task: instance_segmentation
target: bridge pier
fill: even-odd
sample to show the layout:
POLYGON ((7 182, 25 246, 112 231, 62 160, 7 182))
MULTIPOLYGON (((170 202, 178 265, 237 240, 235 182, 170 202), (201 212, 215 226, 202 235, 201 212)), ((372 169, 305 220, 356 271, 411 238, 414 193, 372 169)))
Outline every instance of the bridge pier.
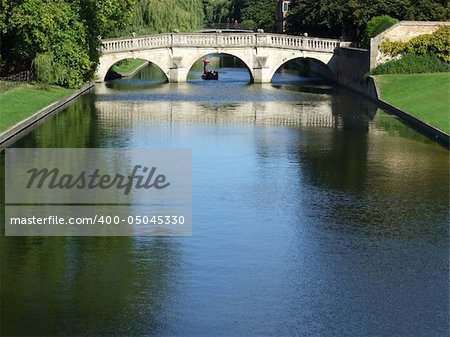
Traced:
POLYGON ((169 83, 184 83, 187 81, 187 77, 189 70, 190 69, 182 67, 179 67, 175 68, 170 68, 169 70, 169 74, 168 79, 169 83))
POLYGON ((183 66, 183 55, 173 55, 173 50, 172 50, 170 66, 168 75, 168 79, 169 83, 183 83, 187 81, 187 76, 189 72, 189 68, 183 66))
POLYGON ((259 83, 261 84, 266 83, 270 83, 273 73, 272 75, 271 69, 267 68, 254 68, 252 69, 253 83, 259 83))

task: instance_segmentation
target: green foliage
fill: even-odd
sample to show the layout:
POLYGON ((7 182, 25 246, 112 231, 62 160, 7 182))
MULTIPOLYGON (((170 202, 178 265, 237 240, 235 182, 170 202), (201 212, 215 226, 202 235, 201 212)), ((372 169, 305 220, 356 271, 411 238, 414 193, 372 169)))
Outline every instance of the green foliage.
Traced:
POLYGON ((9 24, 12 30, 20 34, 20 38, 17 42, 16 47, 19 53, 25 58, 36 61, 38 71, 46 83, 53 83, 70 87, 80 86, 87 78, 86 74, 92 66, 88 53, 88 46, 86 38, 86 31, 82 23, 78 19, 77 13, 71 5, 62 0, 51 1, 35 0, 30 0, 14 8, 9 24), (48 78, 51 74, 58 75, 52 81, 48 78), (49 65, 57 69, 53 72, 48 71, 49 65))
POLYGON ((432 34, 427 34, 416 37, 410 40, 407 44, 408 52, 414 52, 419 54, 432 53, 437 55, 438 57, 447 62, 450 62, 450 26, 443 26, 436 31, 432 34))
POLYGON ((123 0, 119 1, 115 0, 80 0, 81 4, 86 8, 85 12, 89 15, 84 15, 84 19, 88 19, 91 18, 91 22, 93 25, 95 34, 100 34, 104 36, 114 36, 109 34, 116 30, 124 28, 131 20, 132 16, 132 12, 136 5, 136 0, 123 0))
POLYGON ((51 2, 43 0, 29 0, 15 7, 12 13, 9 24, 10 29, 19 32, 22 36, 17 46, 22 54, 28 57, 33 57, 38 52, 48 50, 56 43, 63 41, 66 37, 67 31, 71 30, 71 26, 75 24, 76 16, 69 4, 59 0, 51 2))
POLYGON ((252 29, 258 28, 262 28, 266 31, 276 31, 277 21, 277 0, 246 0, 246 7, 242 9, 241 14, 243 22, 254 22, 256 26, 252 29))
POLYGON ((387 15, 384 15, 380 16, 376 16, 369 20, 366 26, 364 37, 363 45, 368 48, 369 44, 370 38, 372 38, 389 28, 398 22, 398 20, 391 17, 387 15))
POLYGON ((220 23, 225 22, 230 18, 230 14, 232 7, 232 0, 210 0, 205 3, 204 11, 205 9, 205 18, 206 22, 213 23, 220 23))
POLYGON ((8 19, 9 15, 8 15, 10 11, 11 5, 9 0, 0 0, 0 33, 4 33, 7 31, 8 27, 7 22, 8 24, 8 19))
MULTIPOLYGON (((136 4, 136 0, 122 0, 118 1, 112 0, 74 0, 79 16, 79 20, 84 23, 87 34, 87 40, 89 57, 95 67, 98 62, 98 47, 100 46, 100 42, 97 36, 107 37, 111 37, 115 36, 115 32, 122 29, 131 22, 132 11, 136 4)), ((94 69, 92 68, 89 75, 92 75, 94 69)))
POLYGON ((203 0, 205 15, 205 23, 224 23, 228 22, 233 23, 236 19, 240 24, 242 20, 241 12, 244 8, 248 7, 251 1, 247 0, 203 0))
POLYGON ((409 53, 404 55, 401 59, 396 60, 392 60, 380 65, 373 70, 372 70, 371 74, 375 75, 384 74, 408 74, 429 73, 446 72, 450 72, 450 64, 443 61, 435 55, 431 54, 416 55, 416 54, 409 53))
POLYGON ((450 18, 450 8, 447 7, 447 1, 437 0, 374 0, 370 1, 362 0, 291 0, 290 13, 287 19, 287 28, 292 33, 301 33, 310 29, 320 27, 331 30, 335 36, 339 36, 343 33, 346 38, 351 38, 355 40, 360 40, 359 32, 362 32, 370 18, 382 15, 387 15, 400 20, 418 20, 445 21, 450 18))
POLYGON ((250 19, 249 21, 248 19, 241 22, 240 26, 244 29, 255 31, 257 28, 258 30, 258 25, 255 21, 250 19))
POLYGON ((113 31, 113 36, 120 36, 131 35, 132 31, 138 34, 147 34, 171 32, 175 30, 182 31, 192 31, 200 29, 203 23, 204 16, 202 0, 137 0, 132 13, 131 24, 124 29, 118 29, 113 31))
POLYGON ((223 23, 230 22, 231 25, 237 19, 242 28, 253 30, 260 28, 264 29, 266 31, 275 31, 277 22, 277 6, 278 0, 205 0, 204 4, 205 12, 205 22, 210 23, 223 23))
POLYGON ((442 60, 450 63, 450 26, 441 26, 438 30, 431 34, 426 34, 418 36, 406 42, 385 41, 381 44, 380 49, 383 53, 394 56, 406 53, 413 53, 421 55, 428 54, 434 54, 442 60))
POLYGON ((38 79, 46 83, 53 83, 69 87, 78 87, 85 81, 90 79, 97 65, 99 41, 97 35, 106 35, 113 30, 123 28, 131 16, 131 9, 136 0, 33 0, 22 1, 0 0, 1 9, 0 13, 0 28, 3 34, 1 46, 1 58, 5 63, 1 65, 9 68, 26 69, 33 63, 38 75, 38 79))
POLYGON ((65 77, 65 72, 62 66, 55 62, 54 55, 52 52, 47 52, 43 53, 38 53, 33 61, 33 66, 35 70, 37 80, 42 83, 47 84, 57 84, 64 81, 65 77))
POLYGON ((406 43, 401 41, 395 41, 385 40, 380 46, 380 50, 387 55, 396 56, 405 52, 406 52, 406 43))

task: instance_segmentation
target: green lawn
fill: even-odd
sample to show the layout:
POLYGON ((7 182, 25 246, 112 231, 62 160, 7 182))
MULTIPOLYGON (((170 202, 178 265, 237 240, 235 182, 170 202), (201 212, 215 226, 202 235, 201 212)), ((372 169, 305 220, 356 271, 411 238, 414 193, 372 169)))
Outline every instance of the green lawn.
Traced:
POLYGON ((139 67, 144 63, 148 61, 146 61, 141 59, 128 59, 121 61, 116 64, 112 67, 112 70, 118 73, 123 76, 126 76, 132 73, 139 67))
POLYGON ((34 85, 24 84, 17 87, 0 93, 0 132, 2 132, 37 112, 41 109, 53 103, 70 94, 74 90, 53 86, 34 85))
POLYGON ((449 86, 450 78, 450 73, 429 73, 425 74, 390 74, 374 76, 379 87, 381 99, 405 111, 419 119, 449 134, 450 130, 449 120, 450 108, 450 90, 449 86))

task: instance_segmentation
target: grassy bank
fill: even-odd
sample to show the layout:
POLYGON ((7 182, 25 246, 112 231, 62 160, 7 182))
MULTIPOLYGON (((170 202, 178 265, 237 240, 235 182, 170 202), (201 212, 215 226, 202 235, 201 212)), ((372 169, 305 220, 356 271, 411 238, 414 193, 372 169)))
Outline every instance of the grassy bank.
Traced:
POLYGON ((424 74, 390 74, 374 76, 379 87, 381 99, 407 112, 417 118, 447 133, 447 135, 450 131, 449 118, 450 109, 449 104, 449 91, 450 73, 428 73, 424 74))
POLYGON ((74 90, 53 86, 36 85, 24 84, 0 93, 0 104, 1 108, 0 113, 0 132, 3 132, 17 123, 32 115, 52 103, 57 101, 70 94, 74 90))
POLYGON ((113 71, 123 76, 127 76, 131 74, 132 73, 143 64, 147 62, 147 61, 140 59, 126 59, 115 64, 112 68, 113 71))

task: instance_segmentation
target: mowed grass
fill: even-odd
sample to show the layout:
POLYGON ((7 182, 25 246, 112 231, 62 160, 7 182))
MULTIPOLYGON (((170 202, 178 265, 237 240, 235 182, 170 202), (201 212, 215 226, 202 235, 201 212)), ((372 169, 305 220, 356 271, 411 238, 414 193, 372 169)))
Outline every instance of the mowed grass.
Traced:
POLYGON ((379 87, 381 99, 403 110, 417 118, 449 134, 450 130, 449 120, 450 110, 450 73, 428 73, 424 74, 387 74, 374 76, 379 87))
POLYGON ((74 90, 53 86, 24 84, 17 87, 0 93, 0 132, 2 132, 37 112, 43 108, 57 101, 70 94, 74 90))
POLYGON ((147 61, 140 59, 126 59, 126 60, 119 62, 112 67, 112 70, 121 75, 124 76, 128 75, 132 73, 139 67, 143 64, 147 62, 147 61))

